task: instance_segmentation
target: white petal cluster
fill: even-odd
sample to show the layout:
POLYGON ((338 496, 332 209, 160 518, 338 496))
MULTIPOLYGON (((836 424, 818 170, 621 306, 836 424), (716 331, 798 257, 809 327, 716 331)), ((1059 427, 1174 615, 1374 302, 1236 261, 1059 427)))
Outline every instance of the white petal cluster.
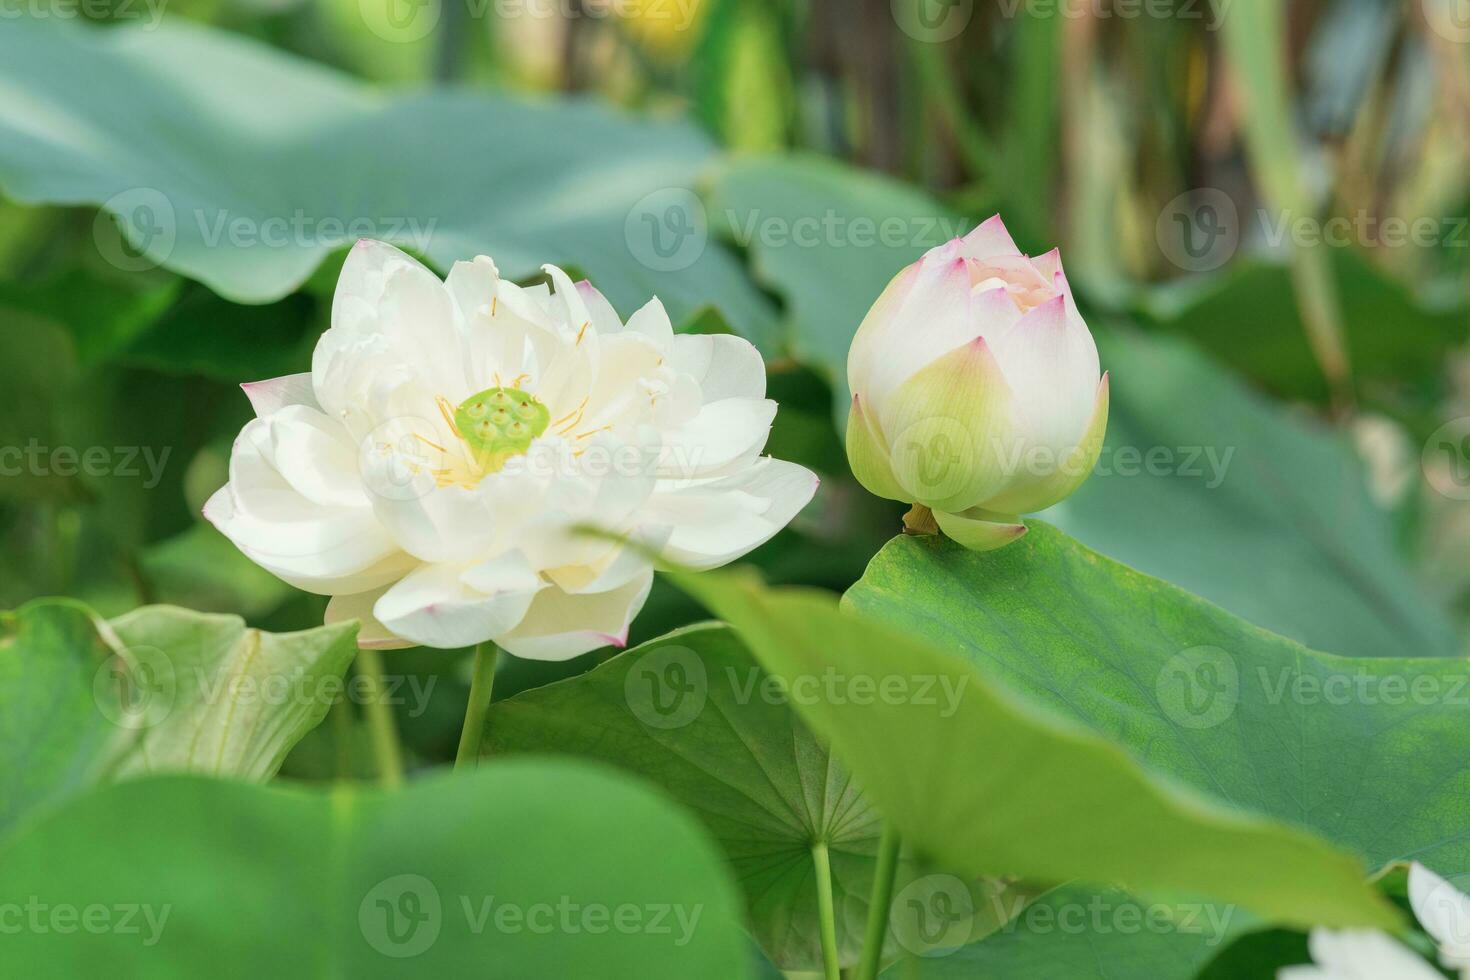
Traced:
POLYGON ((675 335, 662 305, 654 299, 623 322, 600 292, 548 265, 551 286, 521 287, 502 278, 487 256, 455 264, 446 281, 390 245, 364 240, 349 254, 336 290, 330 327, 317 344, 310 373, 244 386, 257 414, 235 441, 228 484, 207 503, 205 515, 253 561, 300 589, 332 596, 326 619, 360 618, 364 645, 457 647, 492 640, 517 656, 555 660, 625 641, 629 625, 647 598, 652 578, 650 551, 688 567, 709 568, 732 561, 769 539, 812 499, 818 480, 801 466, 761 456, 777 406, 765 396, 764 362, 748 341, 728 335, 675 335))
MULTIPOLYGON (((1333 930, 1313 929, 1308 942, 1313 964, 1286 968, 1278 971, 1278 980, 1443 980, 1443 975, 1430 966, 1422 957, 1386 934, 1375 930, 1333 930)), ((1422 928, 1437 944, 1440 963, 1466 980, 1470 980, 1470 897, 1433 872, 1416 862, 1409 868, 1409 896, 1412 909, 1422 928)))

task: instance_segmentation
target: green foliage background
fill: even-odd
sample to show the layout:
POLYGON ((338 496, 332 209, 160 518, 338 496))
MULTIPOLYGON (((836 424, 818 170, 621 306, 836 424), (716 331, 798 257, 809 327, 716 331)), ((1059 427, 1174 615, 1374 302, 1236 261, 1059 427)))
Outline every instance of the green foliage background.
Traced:
POLYGON ((1448 875, 1470 871, 1465 661, 1470 610, 1470 231, 1470 46, 1438 4, 1345 0, 1119 3, 766 0, 562 0, 184 0, 75 6, 52 0, 0 21, 0 610, 0 770, 0 894, 177 903, 179 917, 158 948, 40 933, 0 942, 0 974, 76 977, 103 967, 131 976, 469 975, 486 956, 516 976, 794 976, 822 968, 815 845, 831 860, 842 965, 857 966, 884 821, 902 833, 899 890, 957 880, 968 909, 950 946, 917 948, 896 919, 881 946, 893 977, 1250 977, 1304 958, 1301 933, 1315 924, 1408 927, 1376 871, 1415 858, 1448 875), (236 384, 307 369, 353 228, 411 249, 436 268, 483 251, 519 280, 552 261, 593 279, 624 315, 656 293, 682 330, 738 332, 761 348, 780 410, 768 451, 819 472, 822 491, 794 525, 748 558, 759 571, 659 581, 626 652, 606 649, 561 665, 502 659, 480 774, 465 782, 431 772, 452 760, 468 691, 465 650, 389 653, 388 673, 425 698, 397 711, 413 781, 380 792, 361 706, 328 698, 284 712, 171 699, 162 725, 98 694, 98 678, 178 665, 239 685, 291 671, 353 682, 350 639, 321 625, 323 600, 293 591, 247 561, 199 517, 250 409, 236 384), (842 453, 846 348, 864 312, 898 268, 997 210, 1028 253, 1058 245, 1113 382, 1108 444, 1095 476, 1010 550, 981 556, 896 534, 901 511, 855 484, 842 453), (430 962, 376 957, 358 920, 358 896, 412 867, 433 878, 446 903, 480 892, 700 904, 708 925, 688 947, 612 933, 542 941, 446 933, 430 962), (957 712, 742 697, 733 677, 790 682, 832 666, 875 679, 924 673, 966 687, 957 712), (651 727, 627 694, 645 666, 688 654, 707 672, 709 702, 686 726, 651 727), (1094 903, 1230 910, 1223 931, 1046 928, 1039 911, 1094 903), (1172 700, 1166 681, 1201 656, 1234 673, 1227 716, 1202 727, 1172 700), (1419 701, 1282 699, 1302 681, 1433 687, 1419 701), (1205 233, 1201 194, 1232 218, 1223 251, 1197 256, 1178 235, 1205 233), (673 215, 691 235, 670 262, 645 231, 673 215), (1391 222, 1432 232, 1400 243, 1391 222))

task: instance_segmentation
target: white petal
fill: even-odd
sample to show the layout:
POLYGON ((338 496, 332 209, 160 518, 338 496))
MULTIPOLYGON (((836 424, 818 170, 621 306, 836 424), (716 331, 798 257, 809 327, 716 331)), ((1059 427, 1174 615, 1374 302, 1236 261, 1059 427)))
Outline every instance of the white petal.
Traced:
POLYGON ((460 578, 467 569, 462 564, 445 563, 422 566, 383 593, 374 606, 374 615, 393 634, 426 646, 438 648, 457 648, 497 639, 522 620, 541 586, 486 593, 469 587, 460 578))
POLYGON ((1411 906, 1420 924, 1439 944, 1445 965, 1459 967, 1470 965, 1470 897, 1424 866, 1414 862, 1410 868, 1408 888, 1411 906))
POLYGON ((287 407, 266 418, 271 448, 271 458, 276 469, 302 496, 314 503, 331 506, 361 507, 369 504, 358 469, 356 447, 343 427, 316 409, 302 405, 287 407))
POLYGON ((626 330, 640 334, 650 340, 660 352, 668 352, 673 344, 674 337, 672 325, 666 310, 660 300, 656 296, 634 313, 627 322, 626 330))
MULTIPOLYGON (((1386 934, 1375 930, 1333 930, 1316 928, 1309 935, 1309 950, 1316 965, 1321 969, 1320 976, 1334 980, 1443 980, 1442 976, 1419 956, 1386 934)), ((1299 973, 1295 976, 1313 976, 1309 973, 1299 973)))
POLYGON ((978 225, 963 239, 963 252, 968 257, 983 259, 1003 255, 1020 255, 1021 253, 1006 228, 1000 215, 996 214, 978 225))
POLYGON ((659 476, 684 479, 714 474, 742 461, 754 459, 765 445, 777 410, 776 402, 768 399, 729 398, 704 405, 692 420, 665 434, 659 464, 659 476))
POLYGON ((1091 334, 1064 297, 1059 296, 1029 311, 1017 324, 995 341, 992 350, 1015 395, 1018 414, 1033 443, 1061 454, 1079 441, 1090 419, 1101 374, 1097 350, 1091 334))
POLYGON ((863 321, 853 345, 848 370, 853 391, 860 393, 877 418, 882 416, 888 395, 917 371, 949 351, 974 339, 979 333, 972 311, 971 282, 965 259, 936 248, 912 268, 911 283, 896 280, 863 321), (863 365, 863 371, 854 371, 854 363, 863 365))
POLYGON ((606 336, 621 332, 624 328, 622 320, 606 297, 587 280, 582 280, 574 284, 590 316, 593 328, 601 335, 606 336))
MULTIPOLYGON (((430 271, 395 248, 379 242, 362 241, 349 253, 333 299, 332 326, 320 339, 312 357, 313 388, 325 411, 337 418, 353 412, 375 414, 374 402, 384 392, 408 383, 424 389, 430 406, 434 395, 442 395, 455 404, 467 397, 466 360, 458 309, 442 282, 430 271)), ((377 416, 354 427, 356 435, 385 419, 377 416)))
POLYGON ((538 594, 529 611, 516 629, 498 640, 501 646, 513 655, 529 659, 556 661, 565 660, 607 645, 626 646, 629 626, 645 602, 652 583, 652 571, 648 570, 618 589, 595 594, 573 595, 552 586, 538 594))
POLYGON ((349 620, 358 620, 360 624, 357 639, 357 647, 372 649, 398 649, 416 646, 414 642, 396 636, 375 617, 372 607, 388 587, 349 595, 334 595, 328 603, 323 621, 328 625, 349 620))
POLYGON ((311 374, 306 372, 241 385, 257 416, 263 418, 289 406, 298 405, 319 408, 312 384, 311 374))
POLYGON ((596 331, 592 323, 593 317, 582 295, 564 271, 555 265, 546 264, 541 268, 550 277, 554 290, 546 307, 558 326, 573 333, 582 333, 585 328, 595 335, 596 331))
POLYGON ((490 498, 479 490, 452 485, 430 489, 421 494, 372 495, 374 513, 382 525, 403 550, 426 562, 467 561, 485 552, 495 543, 499 523, 490 498))
POLYGON ((723 565, 763 544, 788 524, 815 494, 819 481, 815 474, 794 463, 767 458, 730 477, 675 486, 655 492, 646 509, 641 535, 652 535, 656 528, 666 536, 661 556, 680 565, 702 570, 723 565))
POLYGON ((700 386, 704 403, 730 398, 764 398, 766 394, 766 375, 764 362, 758 350, 746 339, 727 334, 679 335, 674 338, 669 360, 674 370, 692 377, 700 386))
POLYGON ((360 592, 377 588, 397 579, 417 563, 412 557, 402 553, 378 525, 367 508, 320 508, 293 518, 278 513, 272 517, 262 517, 242 510, 233 487, 229 484, 211 497, 204 507, 204 516, 251 560, 293 586, 309 592, 329 595, 360 592))

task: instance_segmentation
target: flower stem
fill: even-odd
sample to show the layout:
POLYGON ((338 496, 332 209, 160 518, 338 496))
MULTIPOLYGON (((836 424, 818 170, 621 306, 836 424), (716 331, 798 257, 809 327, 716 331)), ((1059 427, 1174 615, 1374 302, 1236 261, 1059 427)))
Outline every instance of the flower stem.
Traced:
POLYGON ((896 869, 901 843, 896 830, 891 822, 885 822, 880 839, 861 960, 854 980, 876 980, 881 963, 884 943, 887 932, 896 869))
POLYGON ((472 684, 455 762, 455 770, 472 769, 477 765, 485 724, 485 719, 491 700, 499 649, 492 641, 476 645, 474 656, 472 684))
POLYGON ((829 853, 826 841, 817 841, 811 846, 816 873, 818 907, 825 980, 840 980, 840 965, 835 926, 835 917, 829 853))
POLYGON ((357 671, 365 686, 364 713, 369 726, 375 759, 382 784, 389 789, 399 788, 404 780, 404 765, 397 725, 383 685, 383 666, 380 653, 376 649, 360 648, 357 655, 357 671))

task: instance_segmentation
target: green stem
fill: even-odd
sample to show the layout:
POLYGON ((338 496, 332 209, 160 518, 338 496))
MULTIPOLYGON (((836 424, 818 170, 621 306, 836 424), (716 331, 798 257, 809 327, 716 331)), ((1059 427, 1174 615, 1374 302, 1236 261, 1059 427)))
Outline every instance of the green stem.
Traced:
POLYGON ((455 762, 455 770, 473 768, 477 765, 485 724, 485 719, 491 700, 499 649, 492 641, 478 644, 475 650, 471 689, 455 762))
POLYGON ((828 847, 825 841, 817 841, 812 846, 812 853, 815 866, 821 943, 825 980, 840 980, 840 967, 835 925, 834 903, 828 847))
POLYGON ((871 894, 862 955, 854 980, 875 980, 879 972, 888 925, 895 875, 901 843, 895 827, 889 822, 883 825, 871 894))
POLYGON ((380 653, 376 649, 360 648, 357 657, 357 671, 364 684, 364 713, 370 729, 375 760, 382 784, 391 789, 401 786, 404 780, 404 765, 397 725, 383 685, 383 666, 380 653))

